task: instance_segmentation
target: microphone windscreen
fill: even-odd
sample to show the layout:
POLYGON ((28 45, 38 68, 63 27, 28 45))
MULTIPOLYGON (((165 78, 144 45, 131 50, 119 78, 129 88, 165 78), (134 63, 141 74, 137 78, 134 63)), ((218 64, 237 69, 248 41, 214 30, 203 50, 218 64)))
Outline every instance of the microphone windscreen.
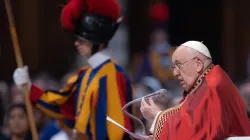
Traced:
POLYGON ((153 97, 153 99, 162 98, 160 97, 167 96, 167 90, 165 89, 161 89, 159 90, 158 90, 155 92, 146 96, 145 95, 145 99, 149 99, 149 98, 153 97))

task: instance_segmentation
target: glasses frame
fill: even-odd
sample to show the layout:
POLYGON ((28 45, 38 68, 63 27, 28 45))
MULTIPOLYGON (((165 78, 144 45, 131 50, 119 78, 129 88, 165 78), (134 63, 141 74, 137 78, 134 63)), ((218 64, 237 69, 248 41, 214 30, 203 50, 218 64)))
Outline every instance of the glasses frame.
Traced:
POLYGON ((184 65, 185 64, 191 61, 192 60, 196 59, 198 57, 193 57, 195 58, 192 58, 188 60, 178 64, 174 64, 173 66, 170 66, 170 68, 173 72, 176 68, 178 70, 182 70, 184 65))

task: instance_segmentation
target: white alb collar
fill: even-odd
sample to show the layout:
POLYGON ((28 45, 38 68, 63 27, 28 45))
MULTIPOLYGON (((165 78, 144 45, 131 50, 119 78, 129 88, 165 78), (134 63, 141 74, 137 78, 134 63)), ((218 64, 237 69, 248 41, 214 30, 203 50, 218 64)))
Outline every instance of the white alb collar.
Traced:
POLYGON ((98 52, 91 56, 87 61, 92 68, 94 69, 101 65, 102 64, 109 59, 110 59, 110 56, 108 56, 107 51, 108 50, 105 50, 98 52))

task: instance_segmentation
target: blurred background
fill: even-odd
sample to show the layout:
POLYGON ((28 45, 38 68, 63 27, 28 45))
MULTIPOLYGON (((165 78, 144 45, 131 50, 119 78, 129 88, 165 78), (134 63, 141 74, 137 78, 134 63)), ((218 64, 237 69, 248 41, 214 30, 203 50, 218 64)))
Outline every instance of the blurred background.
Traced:
MULTIPOLYGON (((169 96, 164 102, 163 109, 176 105, 181 97, 182 91, 169 68, 171 64, 171 55, 177 46, 189 40, 193 40, 202 41, 209 48, 215 64, 219 64, 229 75, 238 88, 247 106, 248 112, 250 112, 250 31, 250 0, 136 0, 119 0, 124 17, 124 21, 109 44, 110 56, 127 71, 133 84, 135 98, 137 98, 162 88, 166 88, 169 92, 169 96)), ((20 43, 21 51, 24 63, 29 66, 29 70, 33 83, 41 88, 50 89, 58 89, 64 86, 67 78, 76 72, 78 68, 87 64, 85 58, 79 56, 74 46, 74 39, 71 34, 63 31, 60 24, 60 19, 61 5, 66 4, 67 0, 11 0, 17 30, 20 43)), ((0 107, 1 133, 0 138, 5 136, 10 137, 20 137, 24 139, 30 139, 26 112, 22 105, 23 101, 23 95, 13 83, 12 74, 17 66, 11 39, 5 6, 3 0, 0 0, 0 7, 0 101, 0 107)), ((64 130, 59 129, 57 121, 53 120, 37 110, 35 110, 35 117, 41 140, 71 139, 71 133, 64 130)), ((143 120, 137 105, 136 110, 136 115, 143 120)), ((152 122, 148 122, 144 121, 148 128, 152 122)))

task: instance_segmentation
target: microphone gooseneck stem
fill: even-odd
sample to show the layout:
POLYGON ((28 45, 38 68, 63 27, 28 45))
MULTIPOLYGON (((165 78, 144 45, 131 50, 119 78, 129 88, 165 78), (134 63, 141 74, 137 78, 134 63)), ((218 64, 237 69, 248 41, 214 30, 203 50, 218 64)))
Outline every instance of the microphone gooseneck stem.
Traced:
POLYGON ((130 117, 131 118, 139 122, 140 126, 141 126, 143 135, 147 134, 146 133, 145 125, 142 123, 142 121, 128 112, 127 113, 126 108, 137 102, 141 101, 142 98, 149 99, 147 98, 153 97, 153 96, 158 94, 167 93, 167 90, 163 89, 161 89, 157 91, 148 95, 142 97, 131 101, 129 102, 125 105, 124 106, 122 109, 123 113, 130 117))
POLYGON ((134 116, 128 112, 126 110, 127 106, 128 107, 137 101, 139 100, 137 99, 132 101, 131 101, 125 105, 122 109, 123 113, 130 117, 131 118, 139 122, 140 125, 142 129, 142 134, 145 135, 146 134, 146 130, 144 125, 141 120, 134 116))

